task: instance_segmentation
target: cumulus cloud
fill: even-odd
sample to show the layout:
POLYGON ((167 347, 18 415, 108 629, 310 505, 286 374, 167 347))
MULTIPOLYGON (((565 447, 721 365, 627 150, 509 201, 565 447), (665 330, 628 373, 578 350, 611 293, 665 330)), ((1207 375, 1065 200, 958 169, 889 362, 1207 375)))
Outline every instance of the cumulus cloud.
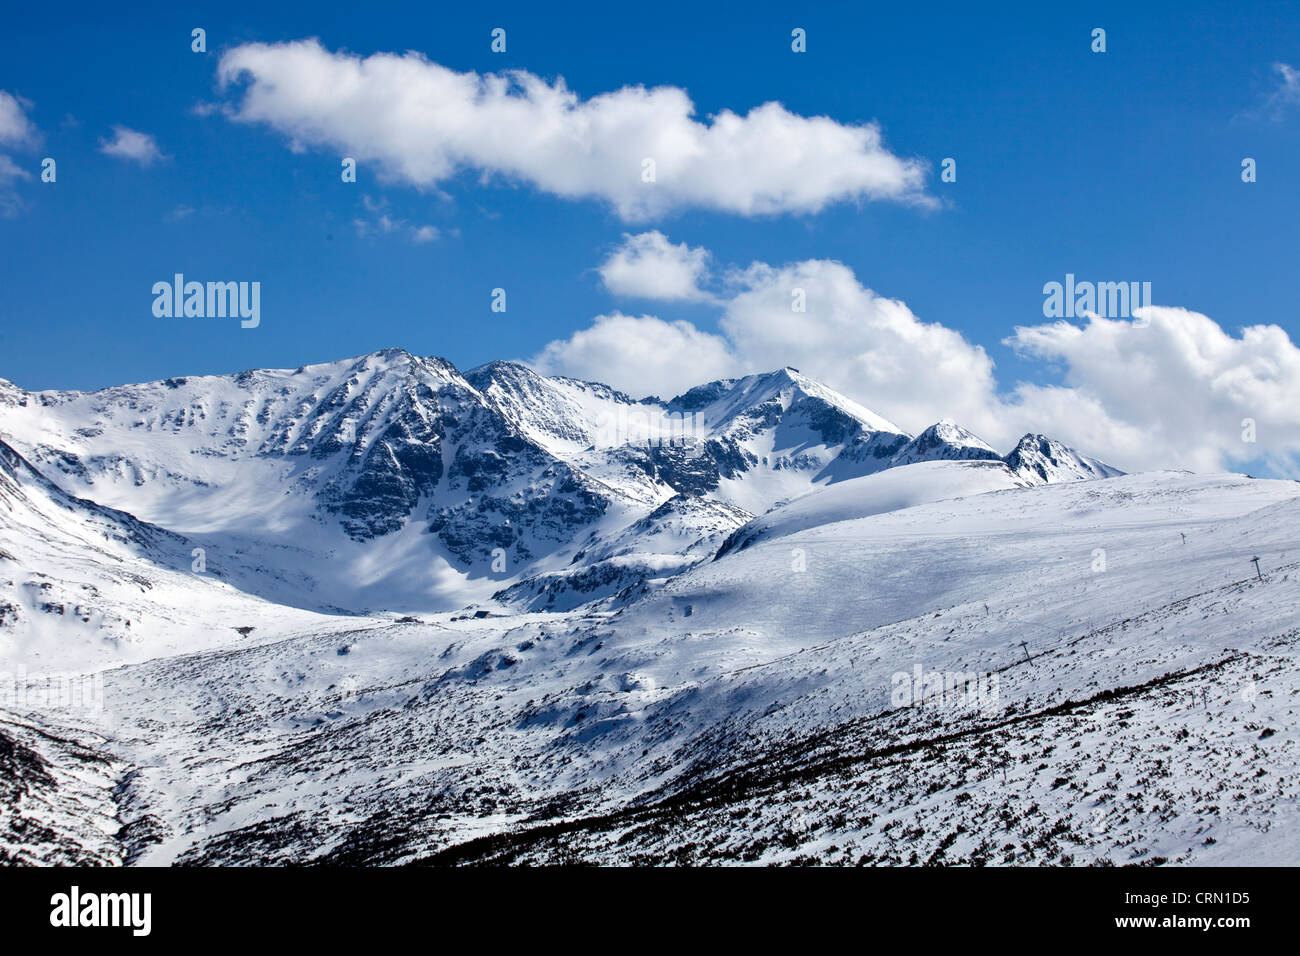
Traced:
POLYGON ((148 166, 165 158, 152 135, 137 131, 121 125, 114 125, 113 136, 111 140, 100 139, 100 151, 107 155, 139 163, 143 166, 148 166))
POLYGON ((713 298, 700 287, 709 272, 709 253, 703 248, 691 248, 685 243, 673 244, 658 230, 635 235, 625 234, 622 243, 597 270, 607 290, 617 295, 666 301, 705 301, 713 298))
POLYGON ((244 82, 242 99, 224 110, 231 119, 267 125, 289 137, 292 148, 322 147, 377 165, 383 176, 429 188, 465 169, 526 183, 563 198, 607 201, 625 220, 641 220, 683 208, 704 208, 744 215, 815 212, 836 201, 886 200, 931 203, 924 189, 925 163, 890 153, 877 123, 844 124, 827 117, 803 117, 769 101, 742 115, 726 109, 702 122, 686 92, 679 88, 630 86, 584 99, 565 86, 519 69, 495 75, 452 71, 414 52, 360 56, 328 50, 314 39, 274 44, 248 43, 226 51, 217 66, 221 86, 244 82), (645 182, 646 159, 654 161, 654 182, 645 182))
POLYGON ((703 382, 741 374, 742 364, 732 355, 725 338, 700 330, 685 320, 669 322, 649 315, 634 317, 617 312, 597 317, 589 328, 577 331, 567 339, 549 343, 530 363, 544 374, 558 374, 610 384, 637 396, 652 394, 670 397, 703 382))
POLYGON ((546 370, 607 382, 635 394, 671 395, 708 380, 791 366, 860 401, 893 421, 922 428, 963 408, 963 423, 978 431, 1002 428, 989 406, 995 391, 992 361, 981 347, 967 342, 957 331, 918 319, 901 301, 884 298, 860 284, 847 266, 835 261, 811 260, 776 268, 759 262, 727 275, 728 295, 721 299, 720 334, 707 333, 684 321, 668 323, 654 316, 606 316, 565 340, 550 343, 533 362, 546 370))
POLYGON ((851 269, 835 260, 809 260, 777 268, 759 262, 731 275, 732 293, 725 303, 720 327, 748 370, 759 371, 791 365, 852 397, 872 396, 874 410, 895 422, 922 428, 944 417, 954 417, 953 409, 965 409, 964 425, 991 434, 1000 421, 988 412, 989 399, 995 390, 993 363, 982 347, 968 342, 960 333, 941 324, 921 321, 903 302, 881 296, 859 283, 851 269))
POLYGON ((1262 458, 1278 473, 1293 472, 1300 461, 1300 350, 1277 325, 1253 325, 1234 337, 1207 316, 1179 308, 1149 306, 1135 311, 1138 322, 1090 317, 1082 325, 1060 322, 1018 327, 1005 343, 1027 360, 1040 362, 1055 382, 999 384, 990 354, 954 329, 918 318, 903 302, 884 297, 863 285, 845 264, 827 260, 810 260, 778 267, 757 263, 727 275, 727 294, 720 298, 719 334, 652 316, 602 315, 590 327, 546 346, 535 362, 543 371, 608 382, 633 394, 672 395, 705 381, 793 366, 915 433, 944 417, 957 421, 1005 452, 1026 431, 1048 434, 1126 470, 1181 468, 1202 471, 1228 470, 1262 458), (1246 418, 1253 423, 1255 442, 1244 441, 1246 418))
POLYGON ((1104 447, 1117 462, 1134 461, 1145 467, 1168 466, 1213 471, 1264 456, 1277 471, 1293 470, 1300 455, 1300 352, 1283 329, 1275 325, 1250 325, 1235 338, 1209 317, 1185 309, 1155 306, 1136 310, 1140 323, 1093 317, 1082 327, 1063 322, 1019 328, 1007 342, 1022 354, 1063 364, 1065 381, 1057 386, 1020 385, 1014 392, 1019 410, 1038 409, 1063 422, 1080 446, 1104 447), (1254 423, 1256 443, 1244 441, 1247 419, 1254 423))

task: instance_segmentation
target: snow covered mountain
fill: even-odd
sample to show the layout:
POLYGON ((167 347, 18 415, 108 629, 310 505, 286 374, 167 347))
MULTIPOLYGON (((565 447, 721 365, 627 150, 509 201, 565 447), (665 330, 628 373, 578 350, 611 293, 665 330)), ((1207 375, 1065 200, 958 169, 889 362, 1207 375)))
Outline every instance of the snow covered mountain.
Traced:
MULTIPOLYGON (((28 392, 0 381, 0 438, 58 489, 180 536, 239 586, 273 603, 326 613, 448 610, 495 599, 509 606, 558 609, 617 594, 632 585, 663 579, 712 554, 711 548, 754 516, 826 486, 918 461, 998 459, 996 451, 959 426, 943 421, 914 437, 856 403, 791 369, 704 384, 668 401, 634 399, 604 385, 542 375, 518 363, 494 362, 462 374, 446 361, 391 349, 351 359, 290 370, 252 370, 235 375, 180 378, 89 392, 28 392)), ((1042 483, 1120 474, 1056 443, 1027 437, 1006 461, 1026 481, 1042 483)), ((26 603, 24 621, 40 616, 26 603)))
POLYGON ((1050 483, 1062 481, 1115 477, 1123 473, 1100 460, 1084 456, 1058 442, 1040 435, 1028 434, 1021 438, 1016 448, 1004 459, 1013 472, 1032 482, 1050 483))
POLYGON ((612 608, 480 617, 450 614, 251 635, 226 646, 119 667, 102 674, 105 711, 0 702, 0 741, 14 768, 0 810, 0 861, 161 864, 640 863, 1272 864, 1293 862, 1300 847, 1300 723, 1296 718, 1300 483, 1154 473, 1102 481, 1029 484, 999 461, 920 462, 831 485, 764 515, 746 542, 612 608))
POLYGON ((635 862, 1115 864, 1293 862, 1300 848, 1299 591, 1300 482, 1162 472, 1129 476, 1042 436, 1028 435, 1006 457, 947 420, 913 436, 792 369, 705 384, 664 402, 498 362, 462 374, 446 362, 391 350, 337 363, 77 392, 29 392, 0 383, 0 863, 126 864, 635 862), (69 677, 94 683, 101 710, 51 690, 69 677))
POLYGON ((997 452, 971 432, 951 422, 945 420, 931 426, 914 438, 894 455, 891 464, 902 465, 935 460, 1002 460, 997 452))

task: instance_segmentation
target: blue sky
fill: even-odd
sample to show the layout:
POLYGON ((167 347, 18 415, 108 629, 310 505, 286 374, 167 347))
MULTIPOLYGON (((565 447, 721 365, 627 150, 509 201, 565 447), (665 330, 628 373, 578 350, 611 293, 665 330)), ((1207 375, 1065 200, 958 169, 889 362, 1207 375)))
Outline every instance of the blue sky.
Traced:
MULTIPOLYGON (((1150 281, 1155 304, 1202 312, 1233 337, 1245 326, 1276 325, 1295 340, 1294 281, 1300 213, 1300 103, 1289 101, 1276 64, 1300 65, 1300 9, 1291 4, 1107 4, 925 5, 876 10, 852 4, 750 4, 742 18, 705 4, 589 5, 564 16, 533 4, 350 6, 212 4, 134 14, 79 4, 10 9, 0 51, 0 89, 20 99, 36 134, 0 150, 31 177, 9 179, 10 202, 0 222, 4 317, 0 325, 0 375, 26 388, 80 388, 257 367, 292 367, 393 346, 446 357, 463 369, 493 358, 529 358, 613 311, 688 321, 714 335, 725 312, 717 303, 644 301, 611 293, 597 270, 627 235, 652 230, 711 255, 715 290, 730 267, 835 259, 876 294, 901 300, 922 323, 939 323, 988 352, 1000 397, 1021 383, 1093 385, 1117 425, 1154 428, 1103 394, 1102 373, 1081 371, 1086 355, 1028 356, 1002 343, 1018 325, 1042 324, 1043 283, 1065 278, 1150 281), (633 222, 600 197, 567 198, 507 174, 466 167, 432 184, 410 182, 363 161, 355 185, 340 182, 338 148, 309 144, 298 152, 272 123, 236 121, 197 104, 238 104, 248 79, 218 90, 216 69, 223 53, 251 42, 275 44, 315 37, 330 54, 418 53, 456 72, 525 70, 550 82, 560 76, 582 100, 635 85, 680 87, 694 104, 696 121, 777 101, 797 116, 825 116, 846 127, 876 121, 890 155, 925 163, 922 203, 848 196, 819 209, 749 215, 687 203, 633 222), (152 314, 151 285, 179 271, 196 280, 260 280, 262 320, 257 330, 220 320, 159 319, 152 314), (152 136, 164 157, 147 164, 103 152, 117 125, 152 136), (507 28, 507 53, 490 52, 490 30, 507 28), (57 183, 40 183, 40 160, 57 159, 57 183), (939 182, 942 158, 957 159, 957 183, 939 182), (207 54, 190 52, 192 27, 207 30, 207 54), (807 53, 791 52, 791 28, 807 30, 807 53), (1257 160, 1258 182, 1241 182, 1242 157, 1257 160), (507 312, 489 310, 495 287, 508 290, 507 312), (1106 53, 1090 50, 1092 28, 1106 29, 1106 53), (413 241, 416 227, 437 229, 434 241, 413 241), (405 224, 383 234, 378 217, 405 224)), ((1264 447, 1276 472, 1293 452, 1293 423, 1282 414, 1264 447)), ((1236 454, 1225 437, 1188 463, 1261 461, 1254 448, 1236 454)), ((1064 428, 1083 440, 1094 436, 1077 401, 1064 428)), ((1242 408, 1225 399, 1219 431, 1233 433, 1242 408)), ((1256 401, 1262 422, 1289 398, 1285 391, 1256 401)), ((1192 439, 1185 424, 1161 438, 1162 448, 1192 439)), ((854 396, 876 407, 891 401, 865 388, 854 396)))

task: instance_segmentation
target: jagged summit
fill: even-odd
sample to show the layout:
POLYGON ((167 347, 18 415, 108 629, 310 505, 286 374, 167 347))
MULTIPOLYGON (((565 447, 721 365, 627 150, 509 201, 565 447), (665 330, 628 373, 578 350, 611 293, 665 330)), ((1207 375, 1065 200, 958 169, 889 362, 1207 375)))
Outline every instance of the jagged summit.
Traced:
POLYGON ((1029 433, 1022 437, 1015 448, 1005 458, 1008 465, 1015 473, 1028 479, 1048 483, 1071 480, 1119 477, 1123 472, 1100 460, 1083 455, 1059 442, 1042 435, 1029 433))

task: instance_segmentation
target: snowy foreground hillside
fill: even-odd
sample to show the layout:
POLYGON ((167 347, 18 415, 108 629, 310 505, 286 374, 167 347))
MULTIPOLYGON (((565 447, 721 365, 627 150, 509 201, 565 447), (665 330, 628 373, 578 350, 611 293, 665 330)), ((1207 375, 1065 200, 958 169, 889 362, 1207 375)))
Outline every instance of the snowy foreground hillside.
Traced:
POLYGON ((636 401, 599 385, 543 377, 501 362, 462 375, 444 361, 388 352, 324 366, 74 393, 31 393, 0 386, 0 677, 0 861, 125 863, 694 863, 1261 864, 1294 862, 1300 852, 1300 668, 1300 483, 1168 472, 1128 475, 1037 435, 1003 455, 951 422, 913 436, 792 370, 703 386, 669 401, 636 401))

